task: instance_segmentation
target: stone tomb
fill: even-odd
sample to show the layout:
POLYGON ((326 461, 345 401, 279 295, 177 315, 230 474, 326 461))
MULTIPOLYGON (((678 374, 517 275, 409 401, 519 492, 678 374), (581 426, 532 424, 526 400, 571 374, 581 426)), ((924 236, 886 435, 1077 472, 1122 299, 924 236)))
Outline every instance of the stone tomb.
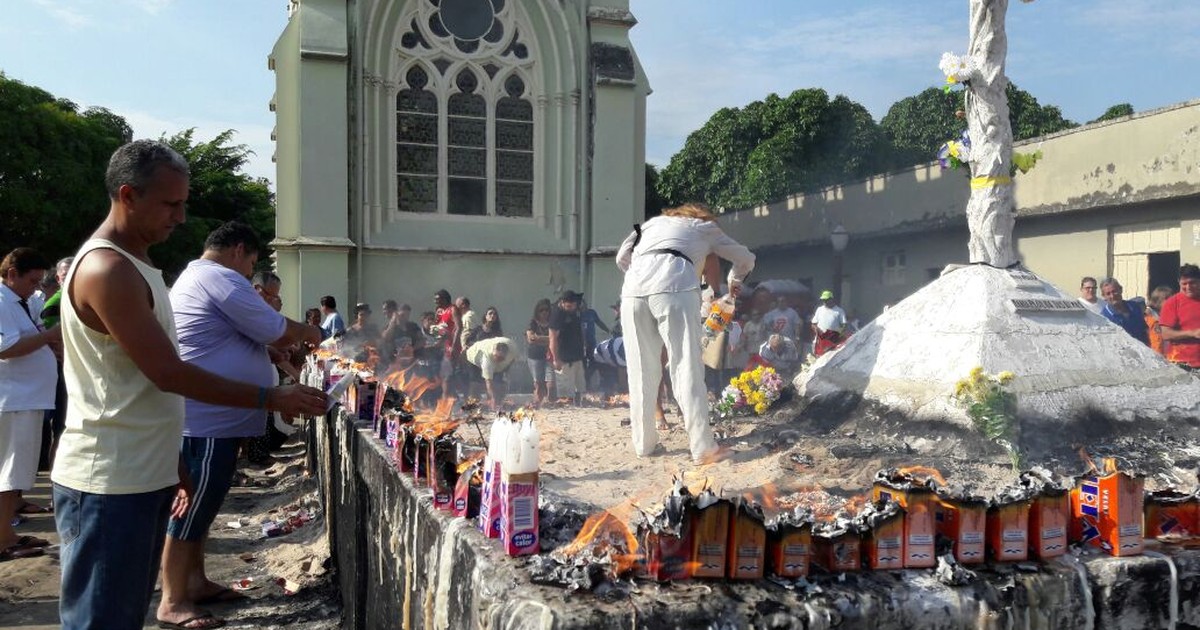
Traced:
POLYGON ((915 419, 967 423, 966 414, 951 399, 957 382, 977 366, 992 374, 1010 370, 1018 376, 1009 388, 1018 396, 1020 418, 1047 421, 1090 415, 1123 421, 1150 418, 1161 420, 1200 417, 1200 383, 1101 316, 1086 310, 1078 301, 1031 272, 1021 269, 999 269, 984 265, 949 267, 941 276, 879 316, 847 341, 840 350, 824 356, 794 381, 800 393, 810 400, 857 395, 915 419))

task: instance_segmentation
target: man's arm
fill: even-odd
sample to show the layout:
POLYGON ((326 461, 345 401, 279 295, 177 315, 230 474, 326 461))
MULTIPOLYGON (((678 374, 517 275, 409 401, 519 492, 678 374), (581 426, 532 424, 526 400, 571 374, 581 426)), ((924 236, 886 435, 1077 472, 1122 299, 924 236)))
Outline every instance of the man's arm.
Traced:
MULTIPOLYGON (((17 341, 0 352, 0 359, 6 360, 25 356, 45 346, 52 347, 61 340, 61 329, 56 326, 47 330, 29 335, 22 335, 17 341)), ((7 338, 9 334, 5 333, 2 337, 7 338)))
POLYGON ((1200 339, 1200 329, 1188 330, 1181 330, 1170 328, 1165 325, 1161 325, 1161 334, 1164 341, 1179 341, 1200 339))
POLYGON ((96 250, 85 255, 72 278, 72 296, 83 324, 112 337, 145 376, 161 390, 211 404, 247 408, 264 407, 289 415, 322 415, 327 408, 324 393, 304 385, 267 389, 265 400, 260 400, 260 388, 221 377, 181 360, 172 342, 154 315, 147 285, 133 264, 118 253, 107 250, 96 250))
POLYGON ((549 332, 549 349, 552 356, 555 369, 562 369, 562 364, 558 357, 559 357, 559 329, 551 328, 549 332))
POLYGON ((269 345, 279 348, 284 348, 292 346, 298 343, 306 343, 313 346, 319 345, 322 337, 322 333, 319 327, 295 321, 285 317, 286 327, 283 335, 269 345))

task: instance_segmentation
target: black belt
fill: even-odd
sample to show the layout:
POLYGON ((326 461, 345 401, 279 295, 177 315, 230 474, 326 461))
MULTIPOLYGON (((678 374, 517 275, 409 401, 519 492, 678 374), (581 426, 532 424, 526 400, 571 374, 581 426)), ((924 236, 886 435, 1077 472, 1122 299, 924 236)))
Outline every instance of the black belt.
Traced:
POLYGON ((661 248, 644 251, 643 254, 650 254, 659 253, 672 255, 683 259, 694 265, 694 262, 685 254, 673 248, 661 248))

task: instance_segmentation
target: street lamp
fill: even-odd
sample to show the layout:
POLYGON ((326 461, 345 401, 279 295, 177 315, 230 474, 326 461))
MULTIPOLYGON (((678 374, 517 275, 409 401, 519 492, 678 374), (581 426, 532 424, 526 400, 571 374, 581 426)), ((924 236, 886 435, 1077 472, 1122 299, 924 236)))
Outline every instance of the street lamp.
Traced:
POLYGON ((843 254, 848 244, 850 236, 846 229, 840 224, 836 224, 830 232, 830 240, 833 250, 833 268, 832 289, 836 300, 841 304, 842 292, 843 262, 843 254))

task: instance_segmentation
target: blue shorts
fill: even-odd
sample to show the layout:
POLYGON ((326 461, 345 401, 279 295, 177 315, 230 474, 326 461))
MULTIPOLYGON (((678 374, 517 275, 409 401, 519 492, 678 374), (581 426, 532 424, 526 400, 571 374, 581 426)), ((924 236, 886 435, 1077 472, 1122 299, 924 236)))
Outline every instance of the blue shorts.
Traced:
POLYGON ((61 542, 61 559, 60 619, 63 628, 139 628, 143 626, 160 566, 160 560, 168 516, 177 490, 174 486, 146 493, 111 495, 91 494, 53 484, 54 515, 61 542))
POLYGON ((171 518, 168 528, 168 534, 177 540, 188 541, 202 541, 216 517, 231 486, 242 438, 216 438, 184 437, 181 447, 181 460, 188 471, 193 491, 187 512, 182 518, 171 518))

